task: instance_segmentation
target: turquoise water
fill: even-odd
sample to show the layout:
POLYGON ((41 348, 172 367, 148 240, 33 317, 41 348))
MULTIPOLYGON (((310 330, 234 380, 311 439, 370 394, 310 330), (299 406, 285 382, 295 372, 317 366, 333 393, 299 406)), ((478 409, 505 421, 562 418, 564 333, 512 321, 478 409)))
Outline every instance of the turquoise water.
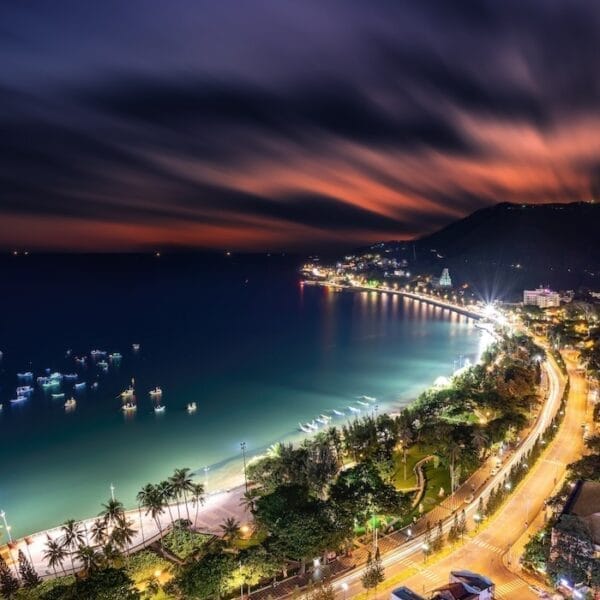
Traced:
MULTIPOLYGON (((468 318, 399 297, 372 293, 332 292, 326 289, 299 285, 295 260, 279 257, 112 257, 37 257, 3 260, 1 334, 0 402, 5 405, 0 417, 0 508, 5 510, 15 536, 54 526, 69 517, 79 518, 96 514, 114 486, 118 497, 130 506, 140 486, 167 477, 175 467, 191 467, 212 490, 231 486, 241 478, 240 441, 245 441, 251 457, 278 440, 300 438, 297 425, 333 409, 348 412, 348 405, 367 410, 356 402, 362 394, 375 397, 381 411, 405 404, 440 375, 449 375, 463 358, 477 359, 481 336, 468 318), (63 404, 38 389, 24 405, 11 405, 18 371, 32 370, 37 375, 47 369, 79 373, 80 380, 88 382, 87 391, 79 393, 76 411, 66 415, 63 404), (94 366, 78 367, 73 358, 94 348, 122 352, 123 359, 103 374, 94 366), (129 418, 121 414, 118 394, 134 376, 138 400, 138 412, 129 418), (156 416, 147 392, 156 385, 163 386, 166 412, 156 416), (198 406, 196 414, 188 414, 184 406, 194 400, 198 406), (142 345, 138 354, 132 350, 133 342, 142 345), (97 391, 88 386, 98 380, 97 391)), ((68 398, 73 385, 63 384, 68 398)))

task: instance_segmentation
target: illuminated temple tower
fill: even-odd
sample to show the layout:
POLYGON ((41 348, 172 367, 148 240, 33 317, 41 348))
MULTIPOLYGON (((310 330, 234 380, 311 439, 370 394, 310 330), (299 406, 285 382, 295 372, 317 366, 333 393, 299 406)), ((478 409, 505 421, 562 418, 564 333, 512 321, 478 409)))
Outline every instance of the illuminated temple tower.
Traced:
POLYGON ((439 287, 452 287, 452 282, 450 277, 448 268, 444 268, 442 272, 441 276, 439 280, 439 287))

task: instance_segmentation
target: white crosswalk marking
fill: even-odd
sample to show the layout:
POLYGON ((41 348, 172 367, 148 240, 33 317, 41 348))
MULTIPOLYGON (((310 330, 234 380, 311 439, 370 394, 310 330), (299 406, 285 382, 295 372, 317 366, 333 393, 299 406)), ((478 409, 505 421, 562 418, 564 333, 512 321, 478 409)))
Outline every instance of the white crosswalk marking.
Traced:
POLYGON ((476 539, 472 541, 475 544, 490 551, 500 555, 503 554, 503 550, 500 548, 491 544, 480 539, 476 539))
POLYGON ((510 582, 502 584, 496 587, 495 596, 497 600, 510 600, 514 598, 518 598, 517 592, 521 590, 527 586, 522 580, 516 579, 510 582))

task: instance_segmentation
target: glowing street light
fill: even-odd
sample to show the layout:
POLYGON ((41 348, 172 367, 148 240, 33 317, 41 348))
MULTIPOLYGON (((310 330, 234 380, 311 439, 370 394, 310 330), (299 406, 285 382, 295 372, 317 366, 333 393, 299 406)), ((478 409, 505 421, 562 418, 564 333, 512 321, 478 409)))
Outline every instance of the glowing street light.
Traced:
POLYGON ((4 526, 7 532, 9 540, 9 543, 12 543, 11 528, 7 523, 6 514, 4 510, 3 509, 0 513, 0 519, 1 517, 4 523, 4 526))

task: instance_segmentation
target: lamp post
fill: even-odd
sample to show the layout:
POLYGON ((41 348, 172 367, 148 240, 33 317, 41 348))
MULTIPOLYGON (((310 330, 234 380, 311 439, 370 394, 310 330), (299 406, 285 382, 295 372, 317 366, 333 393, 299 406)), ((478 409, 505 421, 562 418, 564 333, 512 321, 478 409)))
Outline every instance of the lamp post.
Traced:
POLYGON ((0 517, 3 520, 5 529, 6 529, 8 535, 9 543, 12 543, 11 528, 7 523, 6 514, 4 510, 3 509, 0 513, 0 517))
POLYGON ((243 461, 244 473, 245 487, 245 491, 248 492, 247 470, 246 463, 246 443, 247 442, 243 441, 240 443, 240 447, 242 452, 243 461))

